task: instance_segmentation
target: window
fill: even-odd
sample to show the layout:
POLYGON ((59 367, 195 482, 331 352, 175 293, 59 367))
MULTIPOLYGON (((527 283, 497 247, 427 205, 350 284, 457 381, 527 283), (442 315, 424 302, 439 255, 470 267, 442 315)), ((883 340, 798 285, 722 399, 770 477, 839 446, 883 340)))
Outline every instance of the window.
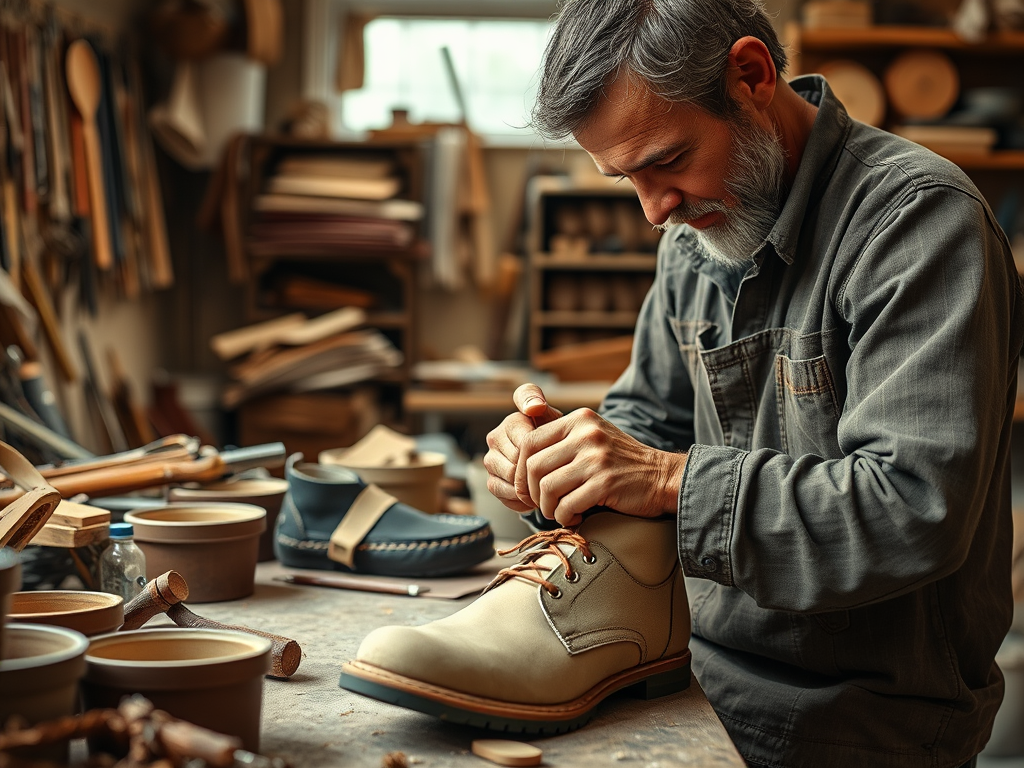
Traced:
POLYGON ((519 137, 533 138, 532 130, 525 128, 536 93, 539 66, 551 24, 547 19, 442 19, 379 16, 365 28, 365 87, 342 94, 334 118, 346 131, 357 132, 390 126, 392 109, 407 109, 410 122, 457 122, 461 116, 442 53, 442 47, 448 47, 461 89, 470 128, 492 140, 505 141, 519 137))

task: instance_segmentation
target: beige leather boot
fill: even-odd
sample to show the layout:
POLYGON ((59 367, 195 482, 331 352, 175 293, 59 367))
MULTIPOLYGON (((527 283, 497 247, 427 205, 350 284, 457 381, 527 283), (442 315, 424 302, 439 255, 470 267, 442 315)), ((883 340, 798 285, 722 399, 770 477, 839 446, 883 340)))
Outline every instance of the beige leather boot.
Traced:
POLYGON ((343 665, 340 684, 345 689, 457 722, 506 731, 549 734, 572 730, 588 722, 597 704, 615 691, 628 687, 648 699, 686 689, 690 681, 690 612, 677 555, 674 519, 647 520, 605 511, 589 515, 578 528, 542 532, 525 539, 516 549, 525 552, 520 562, 501 572, 477 600, 451 616, 419 627, 382 627, 369 634, 361 644, 355 661, 343 665))

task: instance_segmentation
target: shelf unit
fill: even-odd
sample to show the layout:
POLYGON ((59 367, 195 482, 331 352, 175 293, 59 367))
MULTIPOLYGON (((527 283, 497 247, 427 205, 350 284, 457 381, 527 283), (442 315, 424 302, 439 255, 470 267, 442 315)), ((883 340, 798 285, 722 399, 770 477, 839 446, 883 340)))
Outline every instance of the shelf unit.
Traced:
MULTIPOLYGON (((324 242, 269 242, 254 231, 260 219, 254 205, 257 196, 265 192, 268 180, 283 159, 310 156, 390 161, 401 184, 393 199, 424 201, 424 147, 419 141, 342 142, 301 140, 288 137, 262 136, 251 139, 249 154, 250 176, 243 192, 243 239, 249 274, 245 286, 247 320, 256 322, 299 310, 312 317, 343 305, 345 293, 372 298, 372 306, 366 307, 366 326, 380 330, 403 354, 402 366, 341 390, 284 395, 292 407, 300 410, 304 397, 314 410, 335 399, 339 405, 358 401, 358 410, 379 409, 380 420, 401 430, 409 427, 409 419, 402 402, 412 382, 412 370, 415 363, 417 303, 416 275, 418 265, 431 253, 422 220, 406 222, 415 231, 411 241, 402 245, 361 245, 324 242), (293 291, 284 290, 285 285, 300 285, 293 291), (372 393, 372 407, 366 395, 372 393)), ((311 434, 292 436, 298 450, 305 452, 350 444, 350 440, 311 434)), ((254 420, 264 408, 240 408, 240 420, 254 420)), ((259 431, 254 425, 241 424, 241 431, 259 431)))
MULTIPOLYGON (((819 71, 825 62, 848 59, 863 65, 881 80, 888 65, 902 52, 911 49, 936 49, 949 56, 956 66, 960 78, 961 88, 1001 86, 1019 90, 1023 87, 1020 73, 1024 71, 1024 32, 1008 31, 992 33, 980 42, 967 42, 949 28, 878 25, 859 28, 807 28, 795 21, 787 25, 785 35, 791 61, 790 72, 792 76, 819 71)), ((968 172, 1010 171, 1024 170, 1024 149, 998 149, 986 154, 966 153, 938 150, 945 156, 968 172)), ((893 116, 889 110, 882 127, 892 127, 893 116)))
MULTIPOLYGON (((538 177, 531 181, 531 208, 529 280, 530 290, 529 347, 531 361, 538 364, 538 355, 576 344, 632 335, 640 305, 653 279, 656 265, 655 251, 660 233, 649 226, 633 187, 598 181, 580 184, 563 177, 538 177)), ((612 363, 612 370, 624 370, 628 357, 612 363)), ((587 370, 571 374, 576 381, 589 378, 587 370)))

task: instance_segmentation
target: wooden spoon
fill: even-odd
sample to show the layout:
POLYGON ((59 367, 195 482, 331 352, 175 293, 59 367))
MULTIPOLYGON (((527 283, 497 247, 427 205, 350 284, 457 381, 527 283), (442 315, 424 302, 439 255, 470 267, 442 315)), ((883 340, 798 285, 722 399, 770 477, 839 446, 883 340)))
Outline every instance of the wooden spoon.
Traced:
POLYGON ((69 90, 75 105, 82 117, 87 169, 89 179, 94 257, 97 268, 108 270, 113 264, 106 200, 103 185, 103 167, 96 118, 96 113, 101 99, 101 77, 98 62, 94 52, 87 40, 79 39, 71 43, 66 54, 66 77, 69 90))

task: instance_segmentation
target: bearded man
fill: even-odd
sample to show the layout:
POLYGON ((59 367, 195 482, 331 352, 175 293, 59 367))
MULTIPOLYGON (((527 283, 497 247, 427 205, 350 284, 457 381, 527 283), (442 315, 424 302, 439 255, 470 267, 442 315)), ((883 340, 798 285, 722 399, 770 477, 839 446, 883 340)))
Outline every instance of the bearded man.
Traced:
POLYGON ((740 751, 751 765, 949 768, 971 764, 988 739, 1004 686, 994 656, 1011 622, 1010 434, 1022 333, 1021 287, 1005 236, 976 186, 953 164, 913 143, 852 120, 820 75, 785 81, 786 54, 757 0, 569 0, 560 12, 545 58, 534 124, 547 137, 574 136, 604 174, 634 185, 650 224, 663 228, 655 282, 639 314, 630 366, 607 394, 599 414, 583 409, 562 416, 533 384, 515 392, 517 410, 488 436, 489 489, 509 507, 545 523, 574 527, 596 506, 641 518, 675 515, 677 549, 691 603, 693 671, 740 751))
POLYGON ((546 51, 534 125, 548 137, 574 136, 603 173, 633 184, 650 224, 663 228, 655 280, 638 318, 631 362, 599 409, 559 414, 533 384, 514 392, 517 410, 488 435, 488 488, 512 510, 531 516, 539 531, 521 544, 523 561, 501 572, 479 599, 452 615, 420 627, 378 627, 342 669, 341 684, 350 690, 459 722, 528 733, 558 733, 586 724, 598 702, 618 689, 661 698, 689 685, 691 668, 748 764, 777 767, 950 768, 972 764, 987 741, 1004 689, 994 657, 1011 620, 1010 434, 1024 319, 1021 285, 1005 238, 979 191, 956 166, 919 146, 851 119, 819 75, 785 81, 786 54, 757 0, 567 0, 546 51))

